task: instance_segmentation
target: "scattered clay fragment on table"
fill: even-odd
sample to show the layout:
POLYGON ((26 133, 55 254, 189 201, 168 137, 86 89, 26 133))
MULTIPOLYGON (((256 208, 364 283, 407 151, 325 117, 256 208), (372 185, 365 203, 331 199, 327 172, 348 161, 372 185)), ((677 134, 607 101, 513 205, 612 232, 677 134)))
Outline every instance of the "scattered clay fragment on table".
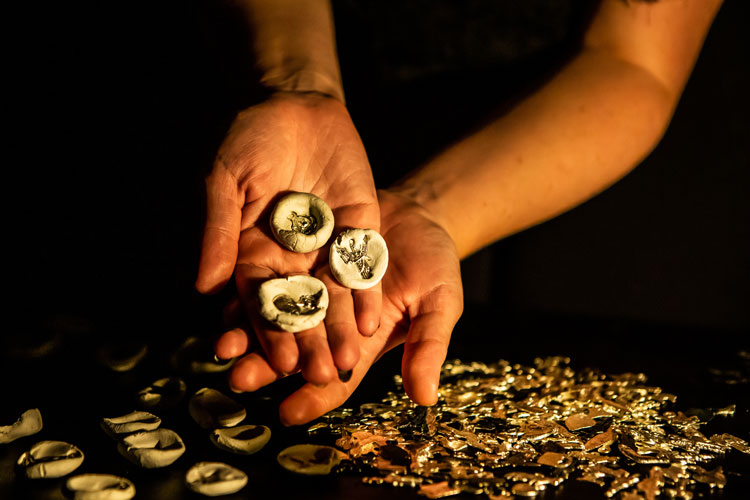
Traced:
POLYGON ((171 357, 171 364, 173 368, 181 372, 187 372, 193 374, 217 373, 229 370, 235 363, 237 359, 221 360, 215 357, 214 353, 213 346, 208 339, 191 336, 186 338, 171 357))
POLYGON ((17 462, 18 466, 29 479, 47 478, 55 478, 64 476, 70 473, 80 466, 84 459, 84 453, 74 445, 60 441, 42 441, 35 444, 20 456, 17 462))
POLYGON ((237 454, 254 454, 263 448, 269 442, 272 433, 268 427, 261 425, 244 425, 230 428, 221 428, 213 430, 210 436, 211 441, 219 448, 237 454))
POLYGON ((151 431, 138 432, 125 437, 118 445, 118 451, 126 458, 135 464, 147 468, 156 468, 168 466, 179 458, 185 451, 184 443, 178 434, 169 429, 161 428, 151 431))
POLYGON ((289 447, 281 451, 277 456, 277 462, 285 469, 299 474, 310 475, 328 475, 339 462, 346 457, 346 454, 333 447, 321 445, 307 444, 301 444, 289 447))
POLYGON ((195 422, 205 429, 212 429, 218 427, 229 427, 239 424, 246 416, 246 411, 244 407, 238 403, 215 389, 207 388, 202 388, 192 395, 189 402, 189 412, 195 422))
POLYGON ((372 229, 349 229, 340 233, 331 245, 329 253, 329 262, 332 273, 338 282, 346 287, 354 289, 366 289, 376 285, 384 277, 388 264, 388 250, 385 241, 381 235, 372 229))
POLYGON ((145 408, 154 409, 168 409, 173 407, 181 401, 186 392, 186 385, 184 381, 177 377, 170 377, 157 380, 147 387, 138 392, 137 399, 140 405, 145 408))
POLYGON ((63 491, 66 497, 76 500, 129 500, 135 496, 136 491, 133 482, 126 478, 109 474, 82 474, 70 477, 66 482, 63 491))
POLYGON ((101 426, 104 431, 113 438, 117 439, 123 435, 141 431, 150 431, 158 428, 161 423, 161 419, 157 416, 145 411, 134 411, 130 413, 119 417, 109 418, 102 418, 101 422, 101 426))
POLYGON ((270 224, 272 232, 279 243, 286 248, 296 253, 307 253, 324 246, 330 237, 334 226, 334 218, 331 209, 321 198, 309 193, 294 192, 282 197, 275 206, 270 218, 270 224))
POLYGON ((145 357, 148 351, 148 346, 145 344, 138 344, 125 343, 121 344, 115 344, 102 346, 99 350, 98 354, 98 358, 100 362, 112 370, 118 372, 123 372, 131 370, 145 357))
POLYGON ((328 291, 324 283, 316 278, 304 275, 297 275, 284 278, 267 280, 260 285, 258 292, 258 301, 261 315, 271 323, 283 331, 292 332, 297 332, 309 329, 318 325, 325 317, 329 301, 328 291))
POLYGON ((231 494, 240 490, 247 484, 248 478, 244 472, 221 462, 199 462, 189 469, 186 474, 185 478, 187 486, 193 491, 200 494, 208 496, 217 496, 231 494))
POLYGON ((6 426, 0 426, 0 444, 9 443, 23 437, 35 434, 39 432, 43 427, 41 414, 39 410, 35 408, 25 411, 13 424, 6 426))

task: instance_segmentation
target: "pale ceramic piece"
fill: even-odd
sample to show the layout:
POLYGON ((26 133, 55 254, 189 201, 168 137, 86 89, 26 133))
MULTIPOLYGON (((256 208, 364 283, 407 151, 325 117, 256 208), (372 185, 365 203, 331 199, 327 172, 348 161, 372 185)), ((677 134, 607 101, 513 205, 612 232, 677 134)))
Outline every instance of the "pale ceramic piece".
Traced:
POLYGON ((246 415, 246 409, 235 401, 215 389, 207 388, 202 388, 192 395, 189 402, 189 410, 190 414, 199 425, 205 429, 212 429, 218 427, 230 427, 236 425, 244 419, 246 415))
POLYGON ((346 455, 335 448, 329 446, 309 444, 301 444, 289 447, 281 451, 277 456, 277 462, 286 469, 292 472, 307 475, 328 475, 332 470, 346 455))
POLYGON ((35 408, 25 411, 13 424, 6 426, 0 426, 0 444, 9 443, 23 437, 35 434, 39 432, 43 427, 41 414, 39 410, 35 408))
POLYGON ((210 436, 211 441, 219 448, 233 453, 249 455, 257 452, 263 448, 269 441, 272 433, 268 427, 261 425, 244 425, 235 427, 218 429, 213 430, 210 436))
POLYGON ((131 370, 145 357, 148 351, 148 346, 145 344, 136 344, 125 343, 119 344, 105 345, 99 349, 98 357, 100 362, 112 370, 118 372, 123 372, 131 370))
POLYGON ((334 218, 331 209, 321 198, 309 193, 294 192, 284 196, 276 204, 271 215, 270 222, 272 232, 281 245, 294 252, 305 253, 315 250, 324 246, 330 237, 334 226, 334 218))
POLYGON ((217 496, 231 494, 240 490, 247 484, 248 478, 247 474, 240 470, 220 462, 199 462, 189 469, 186 474, 185 478, 187 486, 194 492, 207 496, 217 496))
POLYGON ((136 492, 134 484, 129 479, 109 474, 80 474, 69 478, 66 482, 64 492, 67 497, 76 500, 129 500, 133 498, 136 492))
POLYGON ((158 468, 168 466, 178 459, 185 451, 185 444, 177 433, 169 429, 161 428, 155 430, 140 432, 124 437, 118 445, 118 452, 133 463, 145 468, 158 468))
POLYGON ((74 445, 60 441, 42 441, 35 444, 20 456, 17 463, 27 477, 31 479, 46 478, 56 478, 64 476, 70 473, 80 466, 84 459, 84 453, 74 445))
POLYGON ((105 432, 111 437, 118 439, 124 435, 142 431, 148 431, 157 429, 161 423, 161 419, 157 416, 145 411, 135 411, 119 417, 107 418, 102 418, 100 425, 105 432))
POLYGON ((309 329, 318 325, 325 317, 329 301, 328 291, 324 283, 316 278, 304 275, 298 275, 285 278, 267 280, 260 285, 258 292, 258 301, 261 315, 270 322, 282 330, 289 332, 297 332, 309 329))
POLYGON ((389 257, 386 242, 378 232, 370 229, 349 229, 340 233, 330 247, 329 254, 329 262, 332 273, 338 282, 344 286, 353 289, 366 289, 376 285, 383 277, 387 269, 389 257))
POLYGON ((186 392, 186 385, 184 381, 177 377, 170 377, 157 380, 147 387, 138 392, 137 399, 140 405, 145 408, 154 409, 168 409, 173 407, 182 400, 186 392))
POLYGON ((229 360, 220 360, 215 357, 212 344, 207 339, 191 336, 186 338, 176 351, 171 358, 171 363, 174 368, 181 372, 188 372, 193 374, 216 373, 229 370, 236 361, 236 357, 229 360))

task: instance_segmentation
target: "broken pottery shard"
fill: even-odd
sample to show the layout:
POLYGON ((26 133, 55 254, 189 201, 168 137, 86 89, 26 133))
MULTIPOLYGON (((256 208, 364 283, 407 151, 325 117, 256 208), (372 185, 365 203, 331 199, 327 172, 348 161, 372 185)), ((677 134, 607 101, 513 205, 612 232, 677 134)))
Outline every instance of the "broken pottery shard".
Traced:
POLYGON ((6 426, 0 426, 0 444, 9 443, 20 438, 38 433, 42 429, 43 425, 41 414, 37 408, 25 411, 13 424, 6 426))
POLYGON ((272 232, 279 243, 286 248, 296 253, 307 253, 324 246, 330 237, 334 226, 334 218, 331 209, 321 198, 309 193, 294 192, 282 197, 275 206, 271 215, 270 224, 272 232))
POLYGON ((74 500, 128 500, 134 497, 136 492, 134 484, 129 479, 109 474, 81 474, 69 478, 65 483, 64 492, 65 496, 74 500))
POLYGON ((189 411, 195 422, 205 429, 210 429, 218 427, 230 427, 236 425, 244 419, 246 415, 246 411, 244 407, 215 389, 207 388, 202 388, 195 393, 190 399, 189 404, 189 411))
POLYGON ((158 428, 161 422, 160 418, 148 412, 142 411, 135 411, 119 417, 109 418, 103 418, 101 421, 101 428, 111 437, 118 439, 122 435, 142 431, 150 431, 158 428))
POLYGON ((329 474, 332 470, 346 455, 335 448, 327 446, 310 444, 302 444, 289 447, 281 451, 277 456, 277 460, 280 465, 291 472, 308 475, 324 475, 329 474))
POLYGON ((187 486, 193 491, 200 494, 208 496, 217 496, 231 494, 240 490, 247 484, 248 478, 244 472, 221 462, 199 462, 189 469, 186 474, 185 479, 187 486))
POLYGON ((60 441, 41 441, 33 446, 19 457, 17 464, 27 477, 31 479, 44 478, 55 478, 65 476, 80 466, 84 459, 83 452, 74 445, 60 441))
POLYGON ((354 289, 367 289, 377 284, 385 274, 388 264, 388 250, 385 241, 381 235, 372 229, 349 229, 340 233, 330 247, 329 256, 329 262, 332 273, 339 283, 346 287, 354 289))
POLYGON ((168 409, 173 407, 182 400, 186 391, 186 385, 184 381, 177 377, 170 377, 157 380, 147 387, 138 392, 137 399, 140 405, 146 408, 153 409, 168 409))
POLYGON ((280 329, 289 332, 298 332, 312 328, 320 323, 325 317, 329 301, 328 291, 324 283, 314 277, 302 275, 297 275, 284 278, 268 280, 261 284, 258 291, 258 302, 261 315, 267 320, 280 329))
POLYGON ((148 351, 148 346, 144 344, 122 343, 102 346, 99 350, 98 358, 101 363, 116 372, 124 372, 132 369, 144 358, 148 351))
POLYGON ((264 447, 269 441, 272 433, 268 427, 261 425, 244 425, 236 427, 216 429, 212 431, 210 438, 213 443, 219 448, 237 454, 254 454, 264 447))
POLYGON ((220 360, 215 357, 213 350, 213 346, 208 339, 190 336, 185 339, 172 356, 170 361, 173 368, 181 372, 188 372, 193 374, 216 373, 229 370, 236 363, 236 358, 225 360, 220 360))
POLYGON ((118 445, 118 451, 126 458, 135 464, 145 468, 157 468, 169 465, 178 459, 185 452, 185 446, 180 436, 172 430, 161 428, 151 431, 138 432, 125 437, 118 445))

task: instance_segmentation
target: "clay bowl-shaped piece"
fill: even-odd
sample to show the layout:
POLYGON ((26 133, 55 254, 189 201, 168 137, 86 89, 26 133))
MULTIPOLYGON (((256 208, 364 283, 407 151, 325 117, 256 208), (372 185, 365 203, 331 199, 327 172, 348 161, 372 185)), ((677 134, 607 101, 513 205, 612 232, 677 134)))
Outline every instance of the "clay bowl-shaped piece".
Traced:
POLYGON ((6 426, 0 426, 0 444, 9 443, 17 439, 37 433, 43 428, 43 423, 40 411, 35 408, 25 411, 13 424, 6 426))
POLYGON ((215 496, 231 494, 237 492, 247 484, 248 478, 244 472, 221 462, 199 462, 189 469, 186 474, 185 479, 187 486, 193 491, 200 494, 208 496, 215 496))
POLYGON ((267 280, 260 285, 258 292, 258 301, 261 315, 275 326, 284 331, 291 332, 297 332, 309 329, 318 325, 325 317, 329 301, 328 291, 324 283, 316 278, 304 275, 297 275, 284 278, 267 280))
POLYGON ((332 470, 347 455, 335 448, 329 446, 309 444, 301 444, 289 447, 281 451, 277 456, 277 461, 281 466, 290 471, 295 473, 307 475, 328 475, 332 470))
POLYGON ((246 411, 244 407, 238 403, 215 389, 207 388, 202 388, 195 393, 190 399, 189 404, 189 410, 190 414, 199 425, 205 429, 210 429, 218 427, 230 427, 236 425, 244 419, 246 415, 246 411))
POLYGON ((147 387, 138 392, 137 399, 139 404, 145 408, 154 409, 168 409, 173 407, 180 402, 185 395, 186 391, 186 385, 184 381, 177 377, 169 377, 157 380, 147 387))
POLYGON ((244 425, 242 426, 213 430, 210 436, 211 441, 219 448, 233 453, 249 455, 257 452, 263 448, 269 441, 272 433, 268 427, 261 425, 244 425))
POLYGON ((294 192, 284 196, 277 202, 271 214, 270 223, 272 232, 281 245, 294 252, 305 253, 315 250, 324 246, 330 237, 334 226, 334 218, 331 209, 321 198, 309 193, 294 192))
POLYGON ((168 429, 161 428, 151 431, 138 432, 125 437, 118 445, 118 450, 120 454, 135 464, 145 468, 158 468, 168 466, 179 458, 185 451, 184 443, 178 434, 168 429))
POLYGON ((37 443, 19 457, 17 464, 28 478, 32 479, 43 478, 56 478, 64 476, 70 473, 80 466, 84 459, 84 453, 74 445, 60 441, 42 441, 37 443))
POLYGON ((114 475, 108 474, 80 474, 69 478, 66 482, 63 491, 66 497, 75 500, 129 500, 133 498, 136 492, 134 484, 128 479, 114 475))
POLYGON ((338 282, 351 289, 366 289, 376 285, 383 277, 387 269, 389 256, 386 242, 378 232, 370 229, 349 229, 340 233, 330 247, 329 254, 329 263, 332 273, 338 282))
POLYGON ((161 423, 161 419, 155 415, 144 411, 135 411, 119 417, 109 418, 102 418, 101 423, 102 428, 111 438, 118 439, 122 435, 136 432, 153 430, 158 428, 161 423))

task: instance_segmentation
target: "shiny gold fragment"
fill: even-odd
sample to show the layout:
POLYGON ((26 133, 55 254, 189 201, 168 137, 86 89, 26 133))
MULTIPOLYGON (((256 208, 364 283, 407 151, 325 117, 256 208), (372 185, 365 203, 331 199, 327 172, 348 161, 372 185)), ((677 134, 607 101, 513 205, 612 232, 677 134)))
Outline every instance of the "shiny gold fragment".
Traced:
POLYGON ((569 416, 565 421, 565 426, 571 431, 575 431, 595 426, 596 424, 595 420, 591 417, 583 413, 577 413, 569 416))
POLYGON ((442 498, 458 494, 462 491, 459 487, 453 486, 447 481, 440 482, 429 484, 421 484, 418 493, 431 499, 442 498))

